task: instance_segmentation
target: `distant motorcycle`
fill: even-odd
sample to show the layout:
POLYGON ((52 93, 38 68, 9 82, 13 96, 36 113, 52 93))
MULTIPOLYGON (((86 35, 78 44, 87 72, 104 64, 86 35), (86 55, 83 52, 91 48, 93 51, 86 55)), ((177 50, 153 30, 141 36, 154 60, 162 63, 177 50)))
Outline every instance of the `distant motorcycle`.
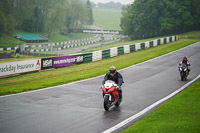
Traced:
POLYGON ((102 89, 104 101, 104 108, 107 112, 111 106, 116 105, 114 106, 119 106, 122 100, 122 95, 120 99, 119 97, 119 93, 117 89, 117 85, 114 81, 108 80, 107 80, 103 86, 102 89))
POLYGON ((181 78, 182 81, 187 79, 188 73, 188 69, 186 64, 181 64, 179 67, 180 74, 181 78))

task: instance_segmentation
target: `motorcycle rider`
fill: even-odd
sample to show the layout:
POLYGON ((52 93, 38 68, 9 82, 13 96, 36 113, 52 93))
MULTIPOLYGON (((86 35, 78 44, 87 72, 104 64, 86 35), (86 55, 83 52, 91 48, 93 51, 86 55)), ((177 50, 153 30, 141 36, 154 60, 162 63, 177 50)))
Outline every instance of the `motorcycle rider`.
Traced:
POLYGON ((185 64, 187 67, 188 71, 188 75, 189 75, 190 69, 190 63, 188 59, 187 60, 187 56, 184 56, 180 63, 179 62, 179 67, 183 64, 185 64))
POLYGON ((117 89, 119 93, 119 98, 123 97, 122 96, 122 89, 121 85, 124 83, 122 75, 118 72, 117 71, 115 66, 111 66, 108 73, 106 74, 102 83, 103 86, 105 83, 105 81, 110 80, 114 81, 117 85, 117 89))

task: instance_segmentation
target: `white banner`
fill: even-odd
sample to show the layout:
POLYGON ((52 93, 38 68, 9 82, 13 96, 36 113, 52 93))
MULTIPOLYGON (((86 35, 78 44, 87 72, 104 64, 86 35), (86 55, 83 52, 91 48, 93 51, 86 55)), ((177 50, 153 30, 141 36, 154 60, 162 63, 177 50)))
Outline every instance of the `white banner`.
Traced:
POLYGON ((12 75, 13 74, 21 73, 33 71, 41 70, 41 59, 36 59, 34 60, 19 61, 15 62, 1 63, 0 64, 0 76, 12 75))
POLYGON ((100 34, 120 34, 119 31, 115 31, 103 30, 83 30, 83 33, 87 33, 100 34))

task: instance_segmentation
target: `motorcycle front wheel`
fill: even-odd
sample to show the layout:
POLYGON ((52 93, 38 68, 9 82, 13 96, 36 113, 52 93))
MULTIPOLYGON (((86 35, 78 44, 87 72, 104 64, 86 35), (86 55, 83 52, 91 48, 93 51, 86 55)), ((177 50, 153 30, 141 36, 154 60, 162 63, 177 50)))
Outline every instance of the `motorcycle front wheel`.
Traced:
POLYGON ((109 99, 109 97, 110 96, 106 95, 104 97, 104 108, 107 112, 108 111, 111 105, 109 99))
POLYGON ((186 75, 184 72, 182 72, 180 73, 181 79, 183 81, 186 75))

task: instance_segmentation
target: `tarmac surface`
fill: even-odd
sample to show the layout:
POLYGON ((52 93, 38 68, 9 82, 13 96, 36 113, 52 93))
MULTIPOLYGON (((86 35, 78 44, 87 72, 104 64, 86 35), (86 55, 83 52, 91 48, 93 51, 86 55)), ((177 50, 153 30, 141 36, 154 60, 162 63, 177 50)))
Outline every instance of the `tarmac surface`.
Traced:
MULTIPOLYGON (((123 85, 123 100, 120 106, 111 108, 109 111, 105 111, 103 107, 103 100, 102 93, 100 88, 104 75, 90 79, 85 80, 59 86, 57 86, 30 92, 7 96, 0 96, 0 129, 1 133, 79 133, 101 133, 142 110, 152 104, 175 91, 193 79, 200 74, 200 42, 194 44, 171 53, 127 68, 119 71, 123 76, 125 82, 123 85), (181 81, 178 69, 178 64, 184 55, 187 55, 191 65, 191 71, 187 81, 181 81)), ((119 132, 135 122, 134 120, 115 132, 119 132)))

